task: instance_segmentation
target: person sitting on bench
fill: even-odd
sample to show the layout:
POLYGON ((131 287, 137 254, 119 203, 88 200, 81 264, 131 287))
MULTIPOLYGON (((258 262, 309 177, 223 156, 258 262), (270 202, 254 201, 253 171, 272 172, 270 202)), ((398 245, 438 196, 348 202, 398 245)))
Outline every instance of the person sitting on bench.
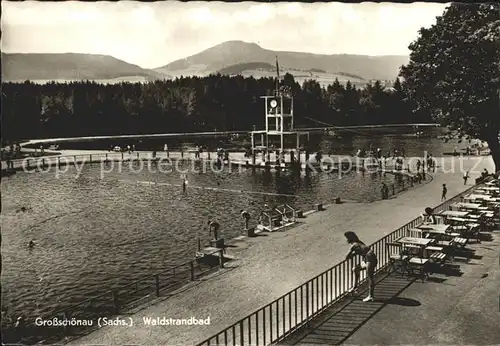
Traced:
POLYGON ((426 224, 437 224, 437 220, 435 216, 433 214, 433 209, 429 207, 427 207, 422 215, 423 221, 426 224))

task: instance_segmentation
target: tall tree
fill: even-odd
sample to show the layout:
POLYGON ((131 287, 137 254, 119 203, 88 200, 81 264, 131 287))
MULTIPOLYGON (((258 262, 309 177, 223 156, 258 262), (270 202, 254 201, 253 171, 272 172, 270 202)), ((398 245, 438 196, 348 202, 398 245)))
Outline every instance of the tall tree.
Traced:
POLYGON ((332 112, 333 117, 330 123, 342 124, 346 113, 346 109, 345 88, 336 78, 333 84, 327 86, 326 93, 328 105, 332 112))
POLYGON ((452 134, 461 137, 482 139, 488 143, 497 171, 500 170, 500 145, 499 141, 500 121, 500 95, 498 89, 500 85, 500 7, 499 3, 481 4, 464 4, 452 3, 437 20, 436 24, 428 29, 422 28, 416 41, 408 47, 411 51, 409 65, 402 67, 400 75, 404 78, 404 87, 409 96, 418 106, 417 110, 427 110, 443 125, 448 126, 452 134))

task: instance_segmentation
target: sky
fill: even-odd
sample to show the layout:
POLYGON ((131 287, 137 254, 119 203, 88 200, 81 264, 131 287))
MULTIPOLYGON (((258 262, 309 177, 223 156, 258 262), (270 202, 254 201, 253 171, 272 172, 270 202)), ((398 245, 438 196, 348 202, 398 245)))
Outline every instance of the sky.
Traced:
POLYGON ((145 3, 128 1, 87 3, 70 1, 53 3, 28 1, 22 2, 2 1, 2 51, 9 53, 78 53, 105 54, 145 68, 155 68, 194 54, 226 41, 237 40, 256 43, 267 49, 282 51, 297 51, 324 54, 409 55, 408 45, 417 38, 418 30, 422 27, 428 27, 435 23, 435 18, 443 13, 447 4, 419 3, 408 4, 376 3, 346 4, 342 3, 286 3, 272 4, 248 2, 238 3, 206 2, 167 2, 145 3))

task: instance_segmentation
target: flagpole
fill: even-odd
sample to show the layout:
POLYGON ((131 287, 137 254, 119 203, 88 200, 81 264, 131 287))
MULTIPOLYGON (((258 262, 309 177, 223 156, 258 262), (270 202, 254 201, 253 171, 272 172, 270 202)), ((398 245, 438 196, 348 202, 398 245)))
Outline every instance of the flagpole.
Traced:
POLYGON ((276 96, 280 95, 279 94, 279 70, 278 57, 276 54, 276 70, 277 74, 276 85, 276 96))

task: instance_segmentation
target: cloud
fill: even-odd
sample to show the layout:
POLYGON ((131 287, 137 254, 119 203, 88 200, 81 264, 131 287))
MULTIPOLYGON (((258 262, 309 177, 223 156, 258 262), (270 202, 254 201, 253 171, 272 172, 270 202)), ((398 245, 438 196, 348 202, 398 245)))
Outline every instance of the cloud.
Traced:
POLYGON ((4 1, 2 21, 2 50, 9 52, 71 52, 107 54, 144 67, 155 67, 164 65, 171 61, 191 55, 227 40, 240 40, 258 43, 268 49, 332 54, 344 53, 378 55, 387 54, 408 54, 407 45, 415 39, 419 28, 433 24, 436 16, 442 14, 445 5, 416 3, 405 5, 368 3, 356 4, 330 3, 276 3, 272 4, 245 2, 237 3, 205 2, 171 2, 142 3, 129 1, 88 3, 78 2, 51 3, 47 2, 12 2, 4 1))

